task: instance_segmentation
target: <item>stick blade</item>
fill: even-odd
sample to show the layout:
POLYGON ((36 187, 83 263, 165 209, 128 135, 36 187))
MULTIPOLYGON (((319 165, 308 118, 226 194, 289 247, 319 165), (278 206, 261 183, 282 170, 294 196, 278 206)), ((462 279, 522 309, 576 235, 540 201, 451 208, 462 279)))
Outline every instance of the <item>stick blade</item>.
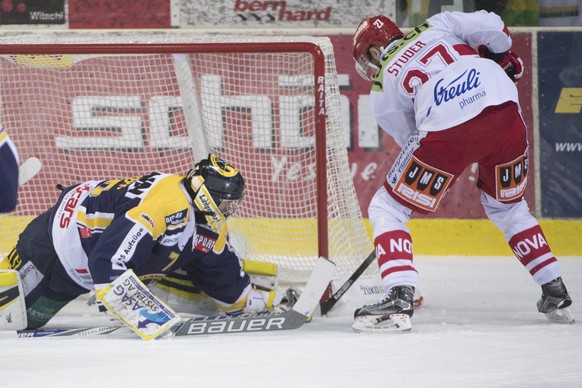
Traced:
POLYGON ((42 163, 39 159, 35 157, 31 157, 24 162, 19 168, 19 186, 23 185, 31 179, 38 174, 42 167, 42 163))
POLYGON ((335 274, 336 264, 324 258, 319 258, 306 284, 298 301, 293 307, 294 310, 306 316, 310 316, 318 305, 321 298, 335 274))

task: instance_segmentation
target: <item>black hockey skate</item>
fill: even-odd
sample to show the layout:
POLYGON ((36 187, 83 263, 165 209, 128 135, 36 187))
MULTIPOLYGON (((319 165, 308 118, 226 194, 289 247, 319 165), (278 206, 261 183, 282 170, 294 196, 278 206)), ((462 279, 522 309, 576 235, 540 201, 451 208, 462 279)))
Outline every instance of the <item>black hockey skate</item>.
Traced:
POLYGON ((575 321, 568 307, 573 303, 560 276, 542 286, 542 295, 537 304, 538 311, 545 314, 548 319, 555 322, 573 324, 575 321))
POLYGON ((376 304, 366 305, 357 309, 354 313, 354 322, 352 329, 356 332, 396 332, 411 331, 411 326, 410 319, 414 312, 414 287, 410 286, 396 286, 391 289, 385 298, 376 304))

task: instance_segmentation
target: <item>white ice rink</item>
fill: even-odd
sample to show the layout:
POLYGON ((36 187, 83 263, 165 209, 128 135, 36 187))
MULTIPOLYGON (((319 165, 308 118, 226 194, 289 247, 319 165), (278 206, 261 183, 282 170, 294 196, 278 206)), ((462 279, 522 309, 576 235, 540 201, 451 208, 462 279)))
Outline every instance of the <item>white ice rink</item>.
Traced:
MULTIPOLYGON (((426 303, 414 313, 412 333, 363 335, 351 332, 351 316, 354 306, 338 304, 328 317, 318 317, 298 330, 270 333, 234 334, 185 337, 146 342, 126 334, 87 338, 8 339, 4 333, 0 338, 0 387, 61 387, 138 388, 157 387, 452 387, 533 387, 582 387, 582 257, 560 258, 563 278, 574 301, 571 310, 580 323, 573 325, 552 324, 536 311, 535 303, 542 292, 515 258, 507 257, 417 257, 415 261, 421 277, 420 287, 426 303)), ((51 326, 70 326, 71 322, 90 324, 90 317, 67 317, 56 320, 51 326)), ((100 318, 92 318, 93 324, 107 324, 100 318)))

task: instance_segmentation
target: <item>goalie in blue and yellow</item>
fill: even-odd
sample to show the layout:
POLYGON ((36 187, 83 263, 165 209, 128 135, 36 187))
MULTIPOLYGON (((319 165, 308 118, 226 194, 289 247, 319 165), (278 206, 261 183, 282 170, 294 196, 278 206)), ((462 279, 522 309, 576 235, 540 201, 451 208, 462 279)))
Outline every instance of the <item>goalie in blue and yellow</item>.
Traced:
MULTIPOLYGON (((90 181, 65 188, 54 206, 33 220, 22 233, 15 248, 0 264, 0 270, 18 271, 26 312, 19 322, 13 318, 19 314, 13 314, 11 329, 38 328, 45 325, 58 311, 80 295, 94 291, 100 310, 111 313, 145 339, 155 338, 169 329, 181 319, 144 284, 159 279, 181 268, 185 268, 187 274, 226 311, 237 312, 239 303, 248 299, 250 280, 241 268, 240 258, 226 242, 226 219, 232 215, 242 200, 244 192, 244 181, 240 172, 227 162, 211 154, 185 176, 154 172, 146 175, 124 179, 90 181), (208 253, 215 255, 213 269, 203 274, 195 262, 208 253), (206 239, 214 240, 213 246, 199 244, 206 239), (217 282, 226 283, 219 287, 215 286, 217 282)), ((9 310, 0 308, 0 316, 9 310)))

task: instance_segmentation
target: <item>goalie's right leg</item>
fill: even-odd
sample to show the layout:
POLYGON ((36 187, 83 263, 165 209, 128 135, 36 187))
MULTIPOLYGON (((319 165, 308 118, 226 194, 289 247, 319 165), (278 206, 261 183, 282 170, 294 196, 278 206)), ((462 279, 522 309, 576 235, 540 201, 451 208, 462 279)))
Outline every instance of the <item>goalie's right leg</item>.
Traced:
POLYGON ((26 309, 20 276, 17 271, 11 269, 5 270, 0 268, 0 330, 20 330, 26 328, 27 324, 27 318, 26 309))
POLYGON ((26 308, 27 329, 35 329, 44 325, 59 311, 68 303, 88 291, 75 283, 62 265, 53 247, 49 233, 50 217, 50 211, 47 211, 31 221, 20 235, 16 247, 0 263, 0 269, 15 270, 19 275, 22 286, 21 294, 26 308))

